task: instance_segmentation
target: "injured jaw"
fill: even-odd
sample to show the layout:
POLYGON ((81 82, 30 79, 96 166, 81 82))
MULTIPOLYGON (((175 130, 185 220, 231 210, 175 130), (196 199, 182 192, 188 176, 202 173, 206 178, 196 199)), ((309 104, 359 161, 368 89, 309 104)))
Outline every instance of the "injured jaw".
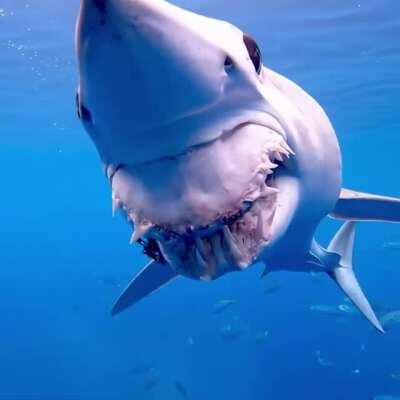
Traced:
POLYGON ((285 168, 286 162, 293 153, 282 136, 267 127, 251 124, 245 124, 223 135, 213 142, 192 148, 183 154, 133 166, 121 165, 112 174, 113 204, 114 210, 121 209, 134 229, 131 241, 143 244, 146 254, 157 260, 166 262, 181 274, 194 279, 212 280, 230 271, 247 268, 256 258, 262 249, 272 238, 272 224, 278 203, 279 191, 274 187, 275 171, 280 168, 285 168))

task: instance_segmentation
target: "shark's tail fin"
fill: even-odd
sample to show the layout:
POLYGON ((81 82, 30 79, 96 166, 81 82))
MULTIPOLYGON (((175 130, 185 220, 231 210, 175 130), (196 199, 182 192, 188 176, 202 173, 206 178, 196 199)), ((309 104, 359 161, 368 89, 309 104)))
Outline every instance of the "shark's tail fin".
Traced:
POLYGON ((355 275, 352 262, 356 222, 354 221, 346 221, 332 240, 327 250, 330 253, 337 253, 340 257, 339 264, 332 269, 329 274, 338 285, 367 319, 371 322, 373 326, 381 332, 384 333, 384 329, 375 314, 371 306, 361 288, 355 275))

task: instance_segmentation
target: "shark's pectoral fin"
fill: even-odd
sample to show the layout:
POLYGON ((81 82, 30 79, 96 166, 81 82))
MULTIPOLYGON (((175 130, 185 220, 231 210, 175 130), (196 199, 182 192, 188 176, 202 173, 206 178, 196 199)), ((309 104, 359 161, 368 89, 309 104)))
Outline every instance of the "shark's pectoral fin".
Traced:
POLYGON ((362 290, 354 273, 352 259, 355 234, 355 227, 356 223, 353 221, 348 221, 340 229, 331 242, 328 248, 328 252, 337 254, 341 257, 339 264, 330 271, 329 274, 332 278, 360 311, 373 325, 377 329, 381 332, 385 333, 371 306, 362 290))
POLYGON ((330 216, 334 218, 341 219, 356 220, 377 221, 400 222, 400 198, 382 196, 354 191, 346 189, 342 189, 339 200, 330 216))
POLYGON ((136 276, 128 285, 114 305, 111 313, 113 317, 130 307, 150 294, 156 291, 171 281, 175 279, 178 275, 175 271, 170 268, 168 264, 152 261, 141 271, 136 276))

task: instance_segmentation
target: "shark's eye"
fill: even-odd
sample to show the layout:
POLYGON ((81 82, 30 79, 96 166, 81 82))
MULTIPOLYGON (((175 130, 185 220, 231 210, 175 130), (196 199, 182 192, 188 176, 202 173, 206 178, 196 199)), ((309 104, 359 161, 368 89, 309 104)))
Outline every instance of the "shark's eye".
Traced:
POLYGON ((262 56, 261 51, 259 47, 255 41, 250 35, 244 33, 243 40, 249 54, 251 60, 254 66, 256 71, 258 74, 261 72, 262 66, 262 56))

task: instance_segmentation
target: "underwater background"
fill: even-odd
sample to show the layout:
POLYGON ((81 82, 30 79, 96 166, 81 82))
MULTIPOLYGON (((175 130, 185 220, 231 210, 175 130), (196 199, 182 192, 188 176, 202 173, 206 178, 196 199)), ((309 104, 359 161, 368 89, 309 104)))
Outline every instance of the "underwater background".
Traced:
MULTIPOLYGON (((0 399, 137 399, 230 400, 349 399, 400 400, 400 314, 394 313, 386 335, 377 334, 352 307, 328 277, 278 272, 260 281, 261 265, 239 274, 232 274, 210 284, 181 279, 115 319, 110 317, 110 307, 130 278, 147 261, 138 247, 129 246, 130 229, 121 218, 111 219, 111 195, 95 150, 76 117, 75 104, 77 77, 74 53, 74 28, 79 0, 0 0, 0 399)), ((400 2, 396 0, 175 0, 177 4, 198 12, 228 20, 255 36, 263 49, 265 64, 299 83, 323 105, 337 130, 344 156, 344 184, 355 189, 400 196, 399 163, 400 133, 400 2)), ((380 316, 400 310, 400 226, 395 224, 361 223, 358 229, 355 256, 356 269, 362 284, 380 316)), ((325 245, 339 225, 329 219, 322 224, 317 237, 325 245)))

